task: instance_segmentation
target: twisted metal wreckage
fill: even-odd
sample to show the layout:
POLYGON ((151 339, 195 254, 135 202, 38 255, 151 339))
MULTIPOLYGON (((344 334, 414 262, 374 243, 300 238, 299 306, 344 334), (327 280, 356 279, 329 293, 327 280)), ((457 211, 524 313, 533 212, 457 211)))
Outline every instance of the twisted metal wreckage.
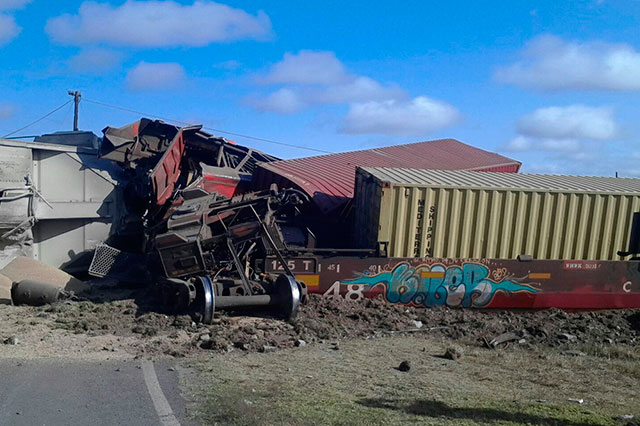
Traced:
MULTIPOLYGON (((564 241, 607 241, 606 250, 629 248, 604 258, 586 256, 588 249, 575 258, 540 258, 530 255, 530 243, 514 256, 468 258, 461 248, 454 258, 441 258, 408 251, 399 257, 387 249, 392 245, 407 248, 423 247, 439 225, 440 241, 474 242, 473 247, 488 247, 488 238, 470 233, 476 225, 476 217, 460 215, 455 230, 446 228, 447 213, 462 210, 446 207, 423 220, 425 198, 416 197, 414 187, 357 179, 366 175, 361 165, 398 167, 405 164, 429 169, 437 160, 443 168, 516 172, 520 164, 450 139, 371 150, 284 161, 204 132, 200 126, 181 128, 158 121, 144 119, 120 128, 107 127, 101 140, 90 132, 67 132, 45 135, 30 143, 0 140, 0 151, 5 165, 0 171, 0 182, 8 188, 0 194, 0 276, 17 255, 69 272, 87 273, 86 254, 92 255, 89 275, 158 283, 165 303, 176 312, 190 312, 204 323, 212 322, 215 309, 260 306, 274 308, 286 319, 294 317, 309 292, 352 300, 378 296, 389 302, 422 307, 441 306, 488 309, 608 309, 640 306, 640 270, 637 255, 640 251, 640 181, 614 178, 606 184, 615 187, 626 208, 602 210, 594 218, 606 219, 604 225, 583 218, 564 241), (382 214, 380 197, 384 191, 397 196, 399 214, 382 214), (398 225, 381 237, 381 223, 398 225), (354 242, 356 234, 375 237, 364 243, 354 242), (468 230, 464 237, 457 230, 468 230)), ((42 303, 41 296, 55 301, 59 293, 18 276, 12 280, 11 300, 42 303)), ((531 238, 530 227, 522 226, 517 241, 549 243, 549 237, 531 238)), ((497 223, 501 208, 493 202, 481 209, 497 223)), ((541 229, 550 230, 547 219, 552 209, 539 214, 541 229)), ((611 193, 588 192, 587 197, 611 200, 611 193)), ((479 190, 475 184, 456 189, 470 194, 479 190)), ((498 183, 505 180, 498 172, 490 178, 498 183)), ((584 183, 589 177, 566 177, 584 183)), ((530 193, 540 197, 535 187, 530 193)))
POLYGON ((296 225, 297 208, 309 198, 303 193, 294 189, 279 190, 274 184, 269 190, 248 192, 252 174, 258 162, 271 162, 276 158, 204 132, 200 126, 179 128, 162 122, 144 119, 120 128, 106 127, 98 156, 115 162, 125 171, 124 198, 127 215, 108 245, 102 244, 97 247, 89 271, 94 276, 116 275, 138 270, 140 261, 152 275, 153 281, 161 284, 165 300, 177 311, 192 311, 205 323, 210 323, 217 308, 273 305, 287 320, 296 316, 299 306, 306 299, 306 288, 288 267, 283 255, 291 247, 307 245, 313 239, 307 230, 296 225), (276 257, 280 262, 282 273, 269 273, 264 267, 266 257, 276 257))

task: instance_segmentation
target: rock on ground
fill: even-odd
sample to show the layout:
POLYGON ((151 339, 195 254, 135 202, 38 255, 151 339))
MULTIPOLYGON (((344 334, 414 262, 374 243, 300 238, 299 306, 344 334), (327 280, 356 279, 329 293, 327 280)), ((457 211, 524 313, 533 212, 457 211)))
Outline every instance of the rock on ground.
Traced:
POLYGON ((462 358, 464 353, 462 348, 457 346, 452 346, 447 348, 443 356, 444 358, 456 361, 462 358))

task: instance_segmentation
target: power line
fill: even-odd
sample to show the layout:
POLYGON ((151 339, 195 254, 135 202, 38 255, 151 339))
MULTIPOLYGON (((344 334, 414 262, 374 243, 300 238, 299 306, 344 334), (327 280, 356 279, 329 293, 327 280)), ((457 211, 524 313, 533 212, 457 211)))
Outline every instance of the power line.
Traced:
MULTIPOLYGON (((320 153, 327 154, 331 154, 334 152, 297 145, 249 135, 227 131, 206 126, 203 126, 203 129, 230 135, 264 142, 284 146, 296 148, 320 153)), ((82 101, 105 107, 132 113, 138 115, 158 119, 183 125, 193 125, 193 123, 189 123, 184 121, 160 116, 139 111, 115 105, 105 103, 85 98, 82 101)))
POLYGON ((5 138, 21 131, 26 129, 31 126, 43 120, 61 109, 73 101, 74 100, 69 100, 53 110, 36 120, 30 123, 25 126, 11 132, 1 137, 5 138))

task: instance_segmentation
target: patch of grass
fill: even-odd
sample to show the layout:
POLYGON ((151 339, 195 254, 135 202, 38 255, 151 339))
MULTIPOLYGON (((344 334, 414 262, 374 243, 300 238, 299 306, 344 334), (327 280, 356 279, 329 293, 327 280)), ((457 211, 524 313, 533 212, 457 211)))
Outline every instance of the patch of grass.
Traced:
POLYGON ((252 425, 346 425, 365 426, 410 424, 457 425, 514 425, 518 424, 588 426, 621 424, 614 417, 634 413, 640 405, 636 388, 637 380, 618 371, 619 365, 631 369, 638 363, 626 359, 606 360, 589 356, 571 357, 552 352, 543 360, 539 352, 522 350, 503 352, 467 347, 463 358, 458 362, 441 359, 446 344, 426 338, 397 337, 343 342, 337 352, 328 345, 315 345, 267 354, 219 354, 191 363, 198 381, 185 383, 197 402, 191 407, 196 418, 206 424, 252 425), (412 367, 407 374, 394 368, 404 359, 410 360, 412 367), (581 405, 568 400, 577 397, 585 398, 585 404, 581 405))
POLYGON ((603 344, 580 345, 579 350, 589 355, 610 359, 633 360, 640 360, 640 347, 636 346, 603 344))
POLYGON ((556 405, 545 403, 524 404, 512 402, 505 403, 487 398, 484 402, 470 401, 444 402, 440 400, 407 396, 392 392, 390 396, 366 397, 319 389, 320 394, 306 396, 289 388, 276 394, 250 391, 231 385, 206 401, 198 416, 208 424, 224 424, 242 426, 275 425, 296 426, 301 425, 350 425, 359 426, 421 424, 453 425, 476 424, 593 426, 618 424, 612 417, 575 405, 556 405))
POLYGON ((636 363, 635 364, 625 363, 621 363, 616 365, 616 369, 620 374, 634 378, 640 380, 640 364, 636 363))

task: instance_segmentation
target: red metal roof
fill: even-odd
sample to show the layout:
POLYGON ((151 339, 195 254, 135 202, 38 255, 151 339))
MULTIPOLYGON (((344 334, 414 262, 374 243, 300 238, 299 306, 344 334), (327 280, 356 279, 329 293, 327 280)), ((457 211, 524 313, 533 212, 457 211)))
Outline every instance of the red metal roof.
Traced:
POLYGON ((521 165, 518 161, 468 145, 453 139, 438 140, 400 145, 357 151, 278 161, 260 164, 254 177, 257 187, 265 187, 274 182, 281 186, 296 186, 309 194, 323 213, 327 213, 341 207, 353 197, 356 166, 432 169, 492 171, 517 173, 521 165))

